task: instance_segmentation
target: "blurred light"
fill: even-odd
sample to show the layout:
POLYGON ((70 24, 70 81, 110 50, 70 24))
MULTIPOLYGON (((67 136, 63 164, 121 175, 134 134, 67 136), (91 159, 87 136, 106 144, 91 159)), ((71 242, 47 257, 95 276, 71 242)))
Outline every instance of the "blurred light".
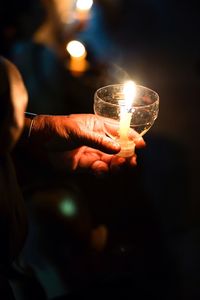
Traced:
POLYGON ((66 24, 70 22, 71 20, 71 15, 73 11, 74 1, 75 0, 53 0, 55 7, 55 9, 60 20, 62 22, 66 24))
POLYGON ((90 10, 93 4, 93 0, 77 0, 76 7, 77 9, 82 10, 90 10))
POLYGON ((85 57, 86 56, 86 52, 85 47, 81 42, 73 40, 68 43, 66 48, 70 55, 77 58, 81 57, 85 57))
POLYGON ((70 217, 75 215, 77 211, 77 208, 73 200, 69 198, 64 198, 59 204, 59 209, 62 214, 66 216, 69 216, 70 217))

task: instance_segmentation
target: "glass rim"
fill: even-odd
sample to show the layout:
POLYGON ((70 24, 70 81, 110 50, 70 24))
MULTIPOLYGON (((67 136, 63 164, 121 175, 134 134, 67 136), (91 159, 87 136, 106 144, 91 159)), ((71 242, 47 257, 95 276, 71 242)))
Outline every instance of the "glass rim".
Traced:
MULTIPOLYGON (((100 97, 98 96, 98 92, 99 92, 104 89, 113 87, 118 86, 118 87, 120 86, 124 86, 123 82, 118 84, 112 84, 104 86, 96 90, 95 94, 94 95, 94 101, 96 97, 104 103, 105 103, 111 106, 115 106, 120 107, 120 105, 118 104, 110 103, 104 100, 100 97)), ((137 85, 136 83, 136 87, 142 88, 148 91, 153 93, 157 99, 153 102, 151 104, 141 105, 134 105, 134 104, 130 107, 133 107, 138 108, 151 106, 158 102, 159 104, 159 94, 155 91, 150 88, 146 87, 147 86, 137 85)))

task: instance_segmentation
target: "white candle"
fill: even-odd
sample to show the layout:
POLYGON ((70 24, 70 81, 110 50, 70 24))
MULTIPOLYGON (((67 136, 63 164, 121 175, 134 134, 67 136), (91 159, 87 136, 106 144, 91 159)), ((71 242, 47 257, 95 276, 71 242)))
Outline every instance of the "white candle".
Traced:
POLYGON ((119 128, 120 142, 124 144, 125 143, 128 141, 128 133, 130 126, 131 119, 132 115, 132 113, 127 112, 127 111, 126 107, 122 106, 121 105, 120 116, 120 124, 119 128))
POLYGON ((129 136, 128 138, 130 126, 132 114, 132 112, 130 112, 130 110, 132 106, 136 92, 136 86, 134 82, 133 81, 129 81, 124 84, 123 94, 124 98, 123 100, 119 100, 120 108, 120 120, 119 129, 120 143, 122 148, 126 147, 127 142, 128 144, 129 136))

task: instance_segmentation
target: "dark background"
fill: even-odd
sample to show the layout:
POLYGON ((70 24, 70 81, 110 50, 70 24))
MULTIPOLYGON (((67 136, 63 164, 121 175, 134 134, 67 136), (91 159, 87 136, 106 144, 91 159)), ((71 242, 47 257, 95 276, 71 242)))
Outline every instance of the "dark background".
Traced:
MULTIPOLYGON (((101 281, 106 286, 110 284, 116 291, 119 281, 124 288, 121 293, 128 290, 137 299, 176 299, 200 299, 200 248, 199 159, 200 147, 198 129, 199 125, 200 95, 200 19, 196 1, 135 0, 113 1, 95 1, 92 20, 85 29, 77 34, 77 38, 81 39, 87 47, 92 68, 88 73, 77 79, 68 73, 60 75, 65 78, 62 91, 61 86, 57 87, 62 98, 73 99, 74 103, 63 107, 60 99, 60 107, 57 107, 53 100, 44 106, 35 105, 30 77, 28 81, 26 70, 17 60, 11 49, 16 42, 23 40, 29 40, 34 26, 42 20, 42 9, 34 24, 27 18, 22 18, 19 13, 24 11, 33 12, 31 2, 11 1, 7 14, 1 14, 2 28, 9 21, 15 20, 7 33, 7 40, 1 31, 0 52, 15 62, 21 70, 30 95, 29 110, 39 113, 56 113, 65 114, 73 112, 92 112, 93 95, 97 87, 102 86, 102 76, 109 73, 106 82, 111 84, 121 80, 120 76, 127 74, 137 83, 148 87, 157 91, 160 97, 160 110, 158 118, 153 126, 144 138, 147 142, 147 148, 138 152, 138 167, 133 172, 128 171, 119 176, 98 180, 86 176, 70 177, 66 180, 78 189, 86 209, 79 224, 85 223, 88 213, 93 221, 91 227, 95 228, 103 224, 109 229, 110 237, 108 248, 99 259, 105 267, 101 273, 104 280, 94 276, 94 286, 98 281, 97 290, 101 290, 101 281), (19 34, 13 36, 11 29, 20 27, 19 34), (120 251, 125 247, 125 259, 120 251), (18 11, 20 18, 15 21, 18 11), (67 86, 67 92, 63 90, 67 86)), ((64 280, 64 291, 75 282, 82 288, 83 276, 79 274, 78 278, 73 273, 76 264, 71 263, 69 274, 65 269, 70 260, 65 254, 66 246, 62 239, 70 232, 63 230, 62 222, 55 231, 57 221, 48 222, 57 217, 41 208, 38 201, 46 191, 51 191, 50 187, 54 181, 55 200, 52 205, 53 209, 57 206, 58 190, 68 188, 64 177, 47 176, 41 172, 37 179, 31 178, 27 189, 27 181, 21 184, 28 204, 30 217, 32 223, 25 256, 38 272, 41 281, 49 295, 62 294, 62 289, 58 283, 54 290, 49 287, 48 282, 52 280, 47 275, 50 269, 55 282, 57 272, 64 280), (71 284, 70 275, 76 278, 71 284), (45 235, 46 243, 41 242, 45 235), (51 227, 50 237, 47 233, 51 227), (38 238, 38 231, 42 237, 38 238), (55 248, 55 239, 58 244, 55 248), (52 266, 56 266, 56 272, 52 266)), ((67 238, 67 245, 73 249, 80 247, 75 237, 67 238)), ((81 252, 71 257, 72 261, 81 256, 85 262, 88 252, 85 256, 81 252)), ((39 96, 48 98, 48 92, 40 92, 39 96)), ((7 8, 5 2, 1 7, 1 13, 7 8)), ((104 288, 112 294, 112 288, 104 288)), ((41 64, 37 74, 42 73, 41 64)), ((47 62, 42 68, 49 68, 47 62)), ((96 272, 92 268, 91 275, 96 272)), ((38 61, 42 59, 39 54, 38 61)), ((35 61, 37 66, 37 55, 35 61)))

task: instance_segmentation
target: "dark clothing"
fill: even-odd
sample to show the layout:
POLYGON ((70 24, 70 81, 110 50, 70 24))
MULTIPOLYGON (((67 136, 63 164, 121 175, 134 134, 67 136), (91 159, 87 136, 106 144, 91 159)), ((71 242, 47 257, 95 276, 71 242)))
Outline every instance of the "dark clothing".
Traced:
POLYGON ((1 249, 0 247, 0 259, 1 269, 7 268, 8 265, 17 257, 19 253, 22 248, 25 238, 27 230, 27 224, 24 203, 20 192, 17 183, 14 170, 9 155, 5 155, 4 157, 0 157, 0 193, 1 197, 0 206, 0 212, 1 216, 0 223, 1 249))
MULTIPOLYGON (((19 264, 19 255, 24 245, 27 233, 27 221, 25 205, 17 180, 11 157, 11 150, 20 133, 20 125, 22 121, 23 115, 22 111, 24 104, 23 98, 16 98, 14 94, 19 91, 22 92, 19 96, 24 96, 21 83, 21 79, 16 69, 7 61, 0 58, 0 299, 4 300, 25 299, 39 299, 40 292, 39 294, 34 291, 39 290, 37 286, 37 281, 34 277, 33 272, 28 271, 19 264), (18 85, 19 82, 19 90, 14 88, 14 85, 18 85)), ((46 299, 44 297, 40 299, 46 299)))
MULTIPOLYGON (((0 60, 0 72, 1 76, 0 87, 0 115, 1 119, 0 128, 0 216, 1 214, 0 223, 0 237, 1 241, 0 256, 0 272, 6 269, 9 265, 18 255, 23 245, 27 230, 27 225, 24 205, 20 191, 17 182, 14 169, 10 157, 10 148, 13 143, 10 139, 15 138, 14 133, 18 136, 17 125, 13 125, 15 118, 13 117, 15 114, 15 107, 12 95, 12 90, 9 85, 10 74, 6 74, 8 66, 4 60, 0 60), (8 134, 13 130, 14 134, 8 134), (5 131, 7 134, 3 135, 5 131)), ((22 104, 18 104, 19 107, 22 104)))

